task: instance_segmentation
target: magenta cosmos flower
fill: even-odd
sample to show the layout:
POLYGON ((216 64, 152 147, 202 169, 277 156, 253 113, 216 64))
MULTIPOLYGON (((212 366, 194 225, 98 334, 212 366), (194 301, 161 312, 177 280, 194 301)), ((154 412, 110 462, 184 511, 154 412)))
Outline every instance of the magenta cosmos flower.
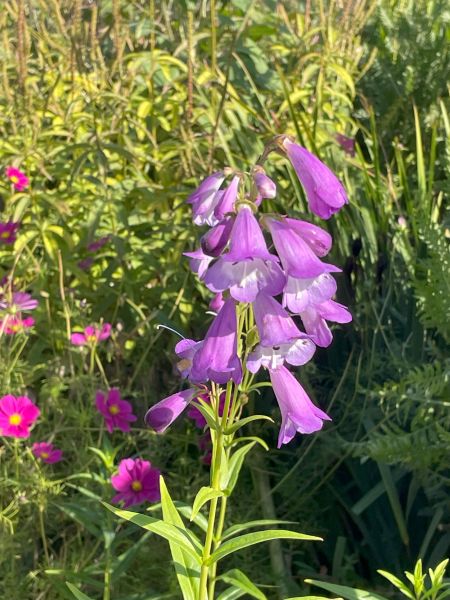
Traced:
POLYGON ((262 231, 249 206, 243 204, 239 209, 231 234, 229 251, 221 256, 206 272, 203 279, 207 287, 215 293, 229 289, 232 297, 241 302, 253 302, 260 290, 273 297, 281 292, 285 283, 285 278, 278 264, 278 257, 269 253, 262 231))
POLYGON ((120 391, 116 388, 112 388, 106 395, 98 390, 95 401, 97 409, 104 418, 107 430, 110 434, 115 429, 119 429, 123 432, 130 432, 130 422, 134 422, 138 419, 133 413, 131 404, 127 401, 121 398, 120 391))
POLYGON ((38 305, 38 301, 32 298, 30 294, 23 292, 13 292, 11 297, 2 296, 0 299, 0 310, 5 310, 12 314, 15 314, 19 312, 26 311, 34 310, 38 305))
POLYGON ((6 245, 13 244, 16 240, 18 230, 21 225, 17 222, 9 221, 4 223, 0 223, 0 244, 4 244, 6 245))
POLYGON ((328 219, 348 202, 348 199, 344 187, 331 170, 315 156, 304 148, 292 142, 289 138, 284 138, 282 144, 293 167, 305 191, 307 197, 310 210, 316 215, 324 219, 328 219))
POLYGON ((327 414, 315 406, 303 388, 297 380, 286 367, 282 366, 277 369, 270 371, 270 377, 273 389, 281 411, 282 421, 278 439, 278 448, 283 444, 290 442, 297 432, 305 434, 312 433, 321 429, 323 425, 323 420, 332 420, 327 414))
POLYGON ((85 328, 83 333, 78 332, 71 335, 71 344, 79 346, 84 346, 86 345, 91 346, 95 345, 100 341, 102 341, 110 337, 112 327, 110 323, 106 323, 102 325, 101 329, 93 326, 89 326, 85 328))
POLYGON ((25 174, 25 173, 18 169, 11 166, 6 168, 6 175, 9 179, 17 191, 21 191, 29 185, 29 178, 25 174))
POLYGON ((15 397, 11 395, 7 395, 0 398, 0 434, 7 437, 24 438, 28 438, 30 434, 30 428, 38 418, 40 414, 39 408, 26 396, 15 397))
POLYGON ((0 320, 0 332, 3 331, 7 335, 14 335, 18 333, 23 333, 25 330, 30 328, 34 325, 35 321, 32 317, 28 317, 24 319, 17 316, 8 316, 4 320, 0 320))
POLYGON ((51 464, 61 461, 63 456, 62 450, 55 448, 52 443, 44 442, 38 442, 33 444, 32 448, 32 452, 35 457, 43 461, 44 463, 51 464))
POLYGON ((134 459, 129 458, 121 460, 118 469, 118 474, 111 477, 111 482, 114 489, 119 492, 111 499, 114 503, 123 502, 126 509, 130 506, 139 504, 145 501, 156 502, 160 500, 160 489, 159 485, 160 471, 152 466, 150 462, 138 458, 134 459))

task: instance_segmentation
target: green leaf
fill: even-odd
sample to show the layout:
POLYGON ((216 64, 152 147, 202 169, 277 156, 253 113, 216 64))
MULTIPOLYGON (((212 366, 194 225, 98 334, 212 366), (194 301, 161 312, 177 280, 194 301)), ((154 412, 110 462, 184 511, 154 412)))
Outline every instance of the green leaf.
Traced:
POLYGON ((191 517, 190 518, 191 521, 194 520, 202 506, 214 498, 220 497, 225 495, 220 490, 216 490, 208 486, 203 486, 205 487, 201 487, 194 500, 191 517))
POLYGON ((250 528, 255 527, 267 525, 278 525, 282 524, 286 525, 295 524, 297 523, 293 521, 278 520, 276 519, 263 519, 261 520, 255 520, 244 523, 241 523, 231 526, 223 532, 222 541, 240 532, 250 528))
POLYGON ((251 422, 257 420, 267 420, 273 423, 273 419, 266 415, 253 415, 248 417, 241 419, 225 430, 224 433, 227 435, 235 433, 239 429, 251 422))
POLYGON ((256 442, 253 441, 248 444, 238 449, 231 457, 229 461, 228 470, 228 475, 227 480, 224 486, 224 490, 227 495, 231 494, 237 482, 239 474, 243 464, 246 455, 254 446, 256 442))
POLYGON ((224 581, 241 590, 252 597, 261 600, 267 600, 267 598, 251 581, 243 572, 237 569, 233 569, 217 578, 224 581))
POLYGON ((230 554, 242 549, 259 543, 276 539, 291 539, 313 541, 323 541, 322 538, 285 530, 267 530, 247 534, 233 538, 223 543, 219 547, 209 558, 206 562, 208 566, 230 554))
POLYGON ((344 600, 340 597, 334 598, 331 599, 327 597, 317 596, 313 596, 310 595, 306 596, 302 596, 292 597, 285 600, 344 600))
MULTIPOLYGON (((200 568, 197 558, 184 551, 177 543, 169 542, 171 552, 179 585, 183 595, 183 600, 197 600, 199 592, 200 568)), ((165 522, 182 529, 188 533, 181 518, 170 496, 163 477, 160 477, 161 502, 162 506, 163 518, 165 522)), ((201 552, 201 546, 198 551, 201 552)))
POLYGON ((311 584, 338 595, 348 600, 387 600, 387 598, 375 593, 364 590, 349 587, 311 579, 305 579, 305 583, 311 584))
POLYGON ((200 564, 201 560, 201 556, 191 539, 187 534, 186 530, 160 520, 142 514, 116 508, 104 502, 102 504, 117 516, 133 523, 162 537, 168 541, 177 544, 197 562, 200 564))
POLYGON ((382 570, 376 570, 380 575, 384 577, 393 585, 404 595, 412 600, 414 600, 415 596, 413 592, 411 591, 405 583, 398 578, 392 574, 386 571, 382 570))
POLYGON ((66 584, 69 589, 73 594, 77 600, 93 600, 93 599, 82 592, 72 584, 68 582, 66 582, 66 584))
POLYGON ((244 592, 238 588, 234 587, 231 587, 226 590, 220 594, 217 598, 217 600, 235 600, 243 596, 245 592, 244 592))

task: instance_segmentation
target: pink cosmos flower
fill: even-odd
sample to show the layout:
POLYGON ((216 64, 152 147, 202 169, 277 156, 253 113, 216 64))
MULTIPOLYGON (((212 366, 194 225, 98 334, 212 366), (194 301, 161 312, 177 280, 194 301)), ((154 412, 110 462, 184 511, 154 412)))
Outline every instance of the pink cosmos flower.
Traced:
POLYGON ((29 185, 29 178, 25 174, 25 173, 18 169, 11 166, 6 168, 6 175, 14 186, 15 190, 21 191, 29 185))
POLYGON ((0 244, 8 244, 6 245, 13 244, 16 240, 16 235, 20 225, 18 222, 9 221, 4 223, 0 223, 0 244))
POLYGON ((130 431, 130 422, 136 421, 137 417, 133 414, 131 405, 128 401, 121 399, 120 391, 116 388, 109 390, 107 395, 99 391, 97 392, 95 402, 98 411, 103 415, 108 432, 111 433, 115 429, 119 429, 123 432, 127 432, 130 431))
POLYGON ((160 471, 152 466, 150 462, 137 458, 136 459, 128 458, 123 460, 119 463, 118 474, 111 477, 111 482, 114 489, 119 492, 112 498, 112 502, 124 502, 124 508, 141 503, 145 501, 156 502, 160 500, 160 492, 159 483, 160 471))
POLYGON ((27 311, 34 310, 38 305, 38 301, 32 298, 30 294, 23 292, 15 292, 8 298, 4 296, 0 297, 0 310, 5 310, 12 314, 18 313, 22 311, 27 311))
POLYGON ((28 438, 30 434, 30 428, 38 418, 40 414, 39 408, 26 396, 15 397, 11 395, 7 395, 0 398, 0 434, 4 436, 18 438, 28 438))
POLYGON ((52 464, 58 462, 62 460, 62 450, 55 448, 52 443, 44 442, 35 442, 32 447, 32 452, 35 457, 39 459, 43 462, 48 464, 52 464))
POLYGON ((26 329, 30 328, 34 325, 35 321, 32 317, 28 317, 24 319, 17 316, 7 316, 5 320, 0 320, 0 331, 3 331, 7 335, 14 335, 18 333, 23 333, 26 329))
POLYGON ((79 346, 91 346, 95 345, 100 341, 102 341, 110 337, 112 326, 108 323, 104 323, 101 329, 93 326, 89 326, 85 328, 83 333, 79 332, 73 333, 71 336, 71 344, 79 346))

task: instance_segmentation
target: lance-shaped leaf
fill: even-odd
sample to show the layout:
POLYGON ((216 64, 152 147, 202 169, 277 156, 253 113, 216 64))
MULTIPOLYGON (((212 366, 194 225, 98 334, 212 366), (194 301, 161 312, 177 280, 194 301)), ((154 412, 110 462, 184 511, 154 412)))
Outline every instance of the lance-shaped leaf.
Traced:
POLYGON ((142 514, 120 509, 103 502, 104 506, 119 517, 133 523, 162 537, 168 541, 176 544, 191 556, 194 560, 200 564, 201 560, 201 555, 198 550, 199 542, 195 545, 192 541, 194 537, 192 533, 180 527, 175 526, 162 520, 147 516, 142 514))
POLYGON ((259 543, 276 539, 289 539, 313 541, 323 541, 322 538, 305 534, 294 532, 287 530, 267 530, 247 534, 233 538, 221 544, 217 550, 205 562, 208 566, 237 551, 242 549, 259 543))
POLYGON ((223 432, 227 435, 234 433, 239 429, 251 422, 257 420, 267 420, 273 423, 274 422, 272 418, 266 415, 256 415, 252 415, 248 417, 241 419, 234 423, 223 432))
MULTIPOLYGON (((192 556, 176 543, 169 541, 170 548, 179 585, 183 595, 183 600, 197 600, 199 592, 200 568, 197 558, 192 556)), ((164 521, 176 527, 188 532, 171 498, 163 478, 160 476, 161 502, 164 521)))
POLYGON ((246 454, 252 449, 256 442, 253 441, 248 444, 238 449, 231 457, 228 464, 228 474, 226 480, 221 482, 222 484, 221 486, 227 495, 231 494, 237 482, 238 477, 244 461, 246 454))
POLYGON ((338 595, 348 600, 387 600, 386 598, 378 594, 364 590, 324 582, 318 580, 306 579, 305 582, 316 586, 338 595))
POLYGON ((222 537, 222 541, 239 533, 246 530, 254 527, 274 525, 286 525, 297 524, 297 522, 293 521, 280 520, 276 519, 262 519, 258 520, 255 520, 244 523, 239 523, 229 527, 223 532, 222 537))
POLYGON ((219 580, 222 580, 236 588, 241 590, 248 595, 259 600, 267 600, 266 595, 258 589, 244 573, 238 569, 233 569, 218 577, 219 580))
POLYGON ((208 486, 203 486, 199 491, 196 496, 194 500, 191 517, 190 518, 191 521, 194 520, 202 506, 206 503, 210 501, 214 498, 224 496, 224 493, 219 490, 214 489, 208 486))
POLYGON ((72 584, 68 582, 66 582, 66 584, 69 589, 77 600, 92 600, 92 598, 88 596, 79 590, 72 584))

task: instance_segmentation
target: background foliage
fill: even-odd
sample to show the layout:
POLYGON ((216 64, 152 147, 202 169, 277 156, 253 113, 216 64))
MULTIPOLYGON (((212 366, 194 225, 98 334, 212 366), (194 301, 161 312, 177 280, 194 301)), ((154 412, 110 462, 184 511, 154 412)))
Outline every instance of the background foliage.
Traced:
MULTIPOLYGON (((399 573, 420 559, 431 567, 447 556, 450 543, 448 499, 449 363, 446 347, 450 337, 448 221, 444 196, 449 193, 449 10, 442 0, 257 1, 197 2, 98 0, 7 0, 1 13, 0 161, 2 168, 12 163, 23 168, 32 179, 31 192, 16 192, 7 204, 8 186, 2 183, 2 209, 24 223, 13 252, 0 248, 0 277, 13 272, 15 281, 40 300, 36 326, 23 351, 1 338, 1 393, 28 391, 44 413, 38 435, 61 443, 67 459, 52 469, 39 469, 25 451, 14 467, 12 444, 1 445, 0 590, 3 598, 72 598, 64 583, 67 579, 94 597, 102 597, 105 574, 112 570, 112 598, 135 600, 178 597, 168 566, 168 549, 156 537, 118 523, 97 502, 112 496, 109 478, 120 458, 138 453, 163 469, 174 497, 189 500, 207 477, 193 426, 184 419, 158 441, 139 425, 128 435, 104 436, 92 401, 103 380, 89 375, 68 341, 70 329, 103 319, 114 324, 114 334, 101 357, 107 380, 125 391, 140 418, 151 403, 175 390, 172 349, 176 336, 155 327, 162 323, 198 339, 203 332, 208 299, 180 255, 195 247, 197 235, 183 200, 201 178, 224 163, 244 170, 256 160, 267 138, 288 132, 321 156, 344 179, 352 205, 326 225, 336 240, 333 260, 342 266, 342 301, 350 304, 355 323, 336 332, 334 345, 303 370, 303 381, 333 418, 333 425, 317 435, 302 438, 275 452, 276 427, 265 426, 261 434, 273 450, 257 455, 242 475, 231 514, 233 522, 260 516, 298 521, 305 532, 324 536, 324 544, 272 543, 242 556, 239 566, 273 598, 308 592, 305 576, 384 590, 377 568, 399 573), (357 139, 355 156, 347 155, 336 140, 337 132, 357 139), (107 234, 110 241, 93 256, 86 245, 107 234)), ((296 187, 295 197, 280 188, 276 209, 299 217, 306 207, 300 188, 282 159, 275 165, 277 180, 296 187)), ((259 408, 279 420, 271 394, 258 399, 259 408)))

